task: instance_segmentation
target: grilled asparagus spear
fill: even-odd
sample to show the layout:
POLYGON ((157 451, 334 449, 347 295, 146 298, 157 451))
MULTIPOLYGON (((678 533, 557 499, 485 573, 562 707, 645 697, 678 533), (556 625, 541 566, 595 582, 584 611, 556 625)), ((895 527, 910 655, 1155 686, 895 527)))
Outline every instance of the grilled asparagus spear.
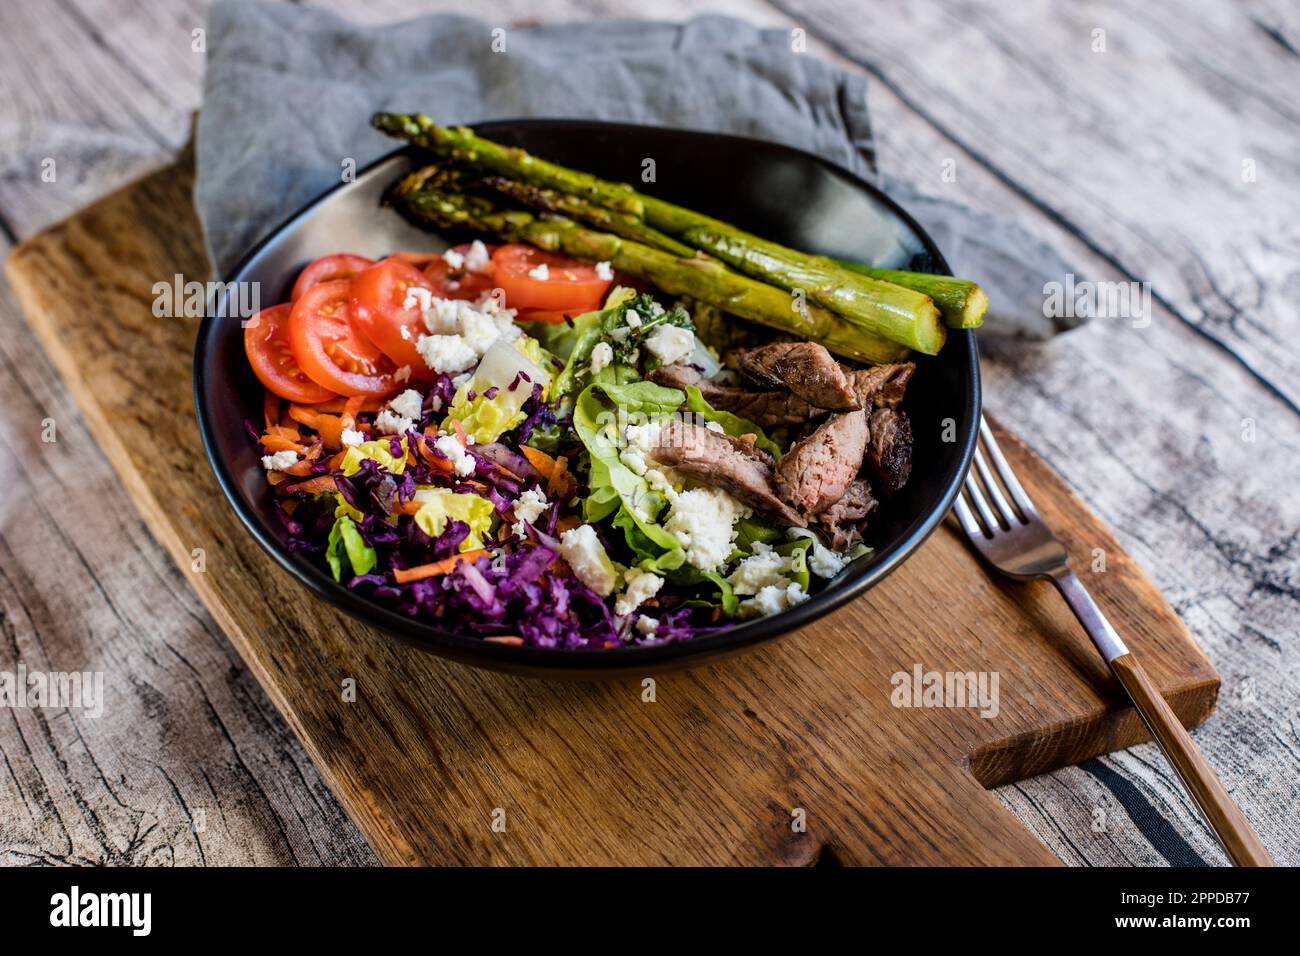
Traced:
POLYGON ((722 263, 700 256, 681 257, 611 233, 594 230, 557 215, 543 220, 524 210, 501 209, 491 199, 458 191, 432 167, 410 174, 393 189, 388 200, 414 220, 441 228, 462 228, 495 235, 507 241, 525 242, 579 259, 610 262, 614 268, 647 281, 671 295, 687 296, 765 326, 823 343, 828 349, 850 358, 873 363, 894 363, 908 354, 906 347, 873 335, 810 303, 801 306, 784 291, 733 272, 722 263))
POLYGON ((833 260, 843 268, 914 290, 929 296, 939 309, 947 326, 956 329, 979 328, 988 307, 988 297, 979 285, 969 280, 948 276, 897 270, 876 268, 845 260, 833 260))
POLYGON ((793 250, 742 231, 729 224, 599 178, 535 158, 521 149, 504 147, 478 136, 471 129, 440 127, 426 116, 380 113, 371 120, 378 129, 499 176, 573 197, 641 220, 649 228, 716 257, 752 277, 804 295, 809 302, 832 311, 868 332, 931 355, 942 347, 946 332, 937 307, 926 294, 845 269, 833 261, 793 250))

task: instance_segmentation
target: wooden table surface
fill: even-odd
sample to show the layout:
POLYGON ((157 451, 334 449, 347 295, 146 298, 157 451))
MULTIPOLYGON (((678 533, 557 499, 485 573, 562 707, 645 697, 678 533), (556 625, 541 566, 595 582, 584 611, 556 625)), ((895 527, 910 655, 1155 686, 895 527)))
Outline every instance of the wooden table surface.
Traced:
MULTIPOLYGON (((1105 520, 1169 598, 1220 671, 1224 682, 1217 713, 1193 734, 1281 863, 1300 863, 1300 653, 1300 495, 1300 104, 1300 12, 1288 2, 1093 4, 808 0, 662 0, 654 12, 669 19, 709 10, 808 31, 810 50, 867 73, 883 172, 1018 220, 1056 247, 1089 279, 1152 282, 1156 311, 1149 327, 1102 319, 1042 346, 984 344, 987 406, 1049 460, 1105 520)), ((0 279, 0 671, 104 671, 105 714, 30 708, 0 712, 0 859, 7 863, 366 864, 375 858, 178 570, 149 535, 0 279)), ((199 0, 140 5, 129 0, 57 0, 7 5, 0 59, 0 251, 164 161, 182 146, 199 100, 204 58, 189 42, 207 15, 199 0)), ((1152 744, 999 790, 1002 801, 1065 862, 1082 865, 1223 862, 1220 850, 1152 744)), ((639 13, 645 6, 621 0, 509 0, 472 11, 500 25, 639 13)), ((329 3, 366 22, 463 7, 449 2, 329 3)))

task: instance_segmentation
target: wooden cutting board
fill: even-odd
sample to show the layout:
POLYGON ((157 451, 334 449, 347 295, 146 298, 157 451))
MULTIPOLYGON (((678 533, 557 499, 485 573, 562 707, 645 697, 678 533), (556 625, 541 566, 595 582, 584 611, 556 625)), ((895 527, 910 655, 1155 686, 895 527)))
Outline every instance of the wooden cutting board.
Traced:
MULTIPOLYGON (((1096 653, 1049 586, 990 579, 951 527, 944 526, 895 575, 848 607, 772 645, 691 671, 609 683, 549 683, 479 671, 437 660, 342 616, 298 585, 254 544, 224 501, 204 460, 193 412, 190 365, 197 320, 153 316, 154 283, 209 277, 191 194, 193 159, 188 155, 22 244, 10 257, 9 273, 29 320, 70 386, 138 507, 293 728, 380 858, 390 863, 745 864, 837 862, 896 864, 1051 864, 1058 861, 984 789, 1132 745, 1147 736, 1096 653), (895 676, 917 670, 997 674, 998 713, 986 719, 968 707, 894 707, 895 676)), ((1217 699, 1218 675, 1159 593, 1108 532, 1026 446, 1004 433, 1004 445, 1026 486, 1074 555, 1078 571, 1185 723, 1206 719, 1217 699), (1105 554, 1105 571, 1089 570, 1095 553, 1105 554)))

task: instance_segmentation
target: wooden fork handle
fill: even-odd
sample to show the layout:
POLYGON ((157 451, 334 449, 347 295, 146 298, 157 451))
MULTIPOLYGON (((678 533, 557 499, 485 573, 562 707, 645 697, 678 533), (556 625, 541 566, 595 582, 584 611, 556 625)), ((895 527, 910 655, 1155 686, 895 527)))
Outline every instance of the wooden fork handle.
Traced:
POLYGON ((1222 843, 1229 857, 1239 866, 1275 866, 1266 848, 1222 784, 1178 718, 1130 651, 1110 660, 1110 667, 1127 692, 1145 723, 1222 843))

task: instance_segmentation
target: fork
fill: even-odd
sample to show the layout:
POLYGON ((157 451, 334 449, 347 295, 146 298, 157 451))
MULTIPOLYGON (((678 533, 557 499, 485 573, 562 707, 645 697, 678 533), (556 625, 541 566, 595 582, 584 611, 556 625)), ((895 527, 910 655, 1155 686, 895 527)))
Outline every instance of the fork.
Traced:
POLYGON ((1047 579, 1055 585, 1111 669, 1232 861, 1239 866, 1274 866, 1265 847, 1162 696, 1068 564, 1067 550, 1042 520, 1001 451, 987 422, 981 416, 973 469, 969 472, 953 507, 962 529, 980 555, 1001 573, 1016 579, 1047 579))

